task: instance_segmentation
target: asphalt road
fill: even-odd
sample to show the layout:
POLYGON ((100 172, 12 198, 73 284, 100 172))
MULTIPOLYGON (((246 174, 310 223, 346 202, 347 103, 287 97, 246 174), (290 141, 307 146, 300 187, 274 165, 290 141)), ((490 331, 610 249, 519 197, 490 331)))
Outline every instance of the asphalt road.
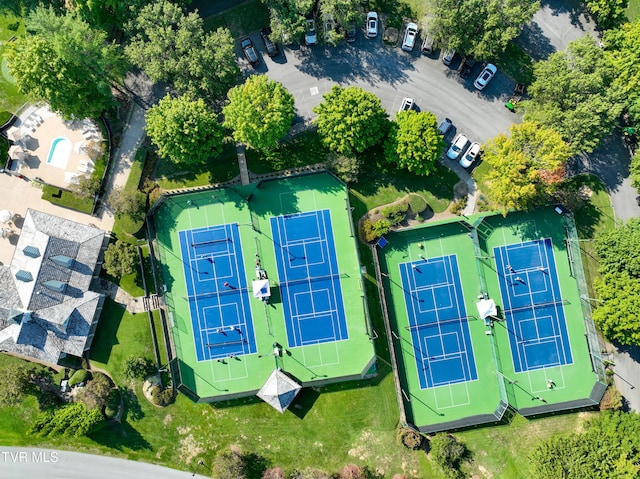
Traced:
POLYGON ((85 454, 73 452, 44 449, 7 447, 0 446, 0 478, 5 479, 43 478, 52 479, 150 479, 186 479, 196 472, 200 473, 194 477, 204 479, 211 474, 204 464, 197 467, 197 471, 180 471, 146 463, 126 460, 103 456, 85 454))
MULTIPOLYGON (((474 79, 481 70, 481 64, 477 65, 470 76, 465 80, 461 79, 455 70, 444 65, 437 56, 442 52, 437 51, 430 57, 422 56, 417 47, 413 53, 407 53, 396 47, 383 46, 380 34, 377 39, 366 39, 359 30, 356 42, 332 48, 321 46, 310 47, 294 45, 282 48, 282 52, 273 59, 268 57, 258 34, 251 35, 261 60, 260 65, 255 69, 251 68, 242 57, 238 48, 240 62, 247 73, 264 73, 283 84, 295 97, 297 121, 309 120, 315 116, 312 109, 322 101, 322 95, 330 90, 333 85, 358 86, 377 95, 392 118, 397 111, 404 97, 412 97, 420 110, 433 112, 439 120, 448 117, 459 131, 464 132, 471 141, 483 142, 499 133, 508 131, 509 126, 519 118, 503 106, 513 92, 514 81, 499 72, 483 92, 478 92, 473 86, 474 79)), ((458 65, 460 58, 456 57, 453 67, 458 65)))

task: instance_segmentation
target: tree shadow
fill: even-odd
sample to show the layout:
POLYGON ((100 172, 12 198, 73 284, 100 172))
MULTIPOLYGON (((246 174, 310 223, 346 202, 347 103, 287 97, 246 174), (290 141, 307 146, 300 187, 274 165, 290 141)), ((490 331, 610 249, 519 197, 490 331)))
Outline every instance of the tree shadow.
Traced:
POLYGON ((127 422, 119 423, 114 421, 108 423, 101 429, 89 435, 89 438, 106 447, 120 451, 131 450, 135 451, 146 450, 152 450, 152 446, 144 437, 141 433, 134 428, 127 422))

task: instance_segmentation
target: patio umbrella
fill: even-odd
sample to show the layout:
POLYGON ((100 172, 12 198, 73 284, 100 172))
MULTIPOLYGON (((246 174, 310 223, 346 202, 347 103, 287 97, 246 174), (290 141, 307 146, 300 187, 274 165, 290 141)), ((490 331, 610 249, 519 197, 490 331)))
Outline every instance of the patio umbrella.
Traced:
POLYGON ((21 128, 13 126, 7 130, 6 135, 7 133, 7 138, 11 141, 18 141, 23 135, 21 128))
POLYGON ((6 223, 12 219, 14 214, 11 211, 7 210, 0 210, 0 222, 5 223, 6 223))
POLYGON ((25 152, 23 148, 18 145, 14 145, 9 148, 8 153, 8 154, 10 158, 18 160, 18 159, 23 160, 25 156, 25 152))

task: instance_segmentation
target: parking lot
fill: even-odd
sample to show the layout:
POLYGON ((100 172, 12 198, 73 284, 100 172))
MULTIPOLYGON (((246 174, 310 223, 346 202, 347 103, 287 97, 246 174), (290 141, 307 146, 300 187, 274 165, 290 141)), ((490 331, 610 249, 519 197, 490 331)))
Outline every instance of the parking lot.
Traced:
POLYGON ((314 118, 313 107, 322 102, 322 95, 330 90, 333 85, 357 86, 376 94, 392 118, 399 108, 404 97, 414 98, 417 109, 434 113, 439 120, 448 117, 453 121, 454 127, 448 135, 449 141, 456 132, 464 132, 471 141, 483 142, 501 132, 506 132, 511 124, 520 118, 503 106, 513 92, 514 82, 499 71, 490 84, 480 93, 473 86, 473 82, 482 69, 482 64, 477 64, 466 79, 461 79, 456 70, 461 58, 457 56, 450 68, 444 65, 440 59, 441 52, 438 48, 428 57, 420 54, 419 47, 422 41, 421 35, 413 52, 407 53, 396 47, 384 45, 380 33, 376 39, 366 39, 362 31, 358 31, 356 42, 349 44, 343 43, 337 47, 293 45, 281 48, 281 53, 273 59, 267 56, 258 33, 251 36, 260 58, 260 63, 254 70, 243 58, 239 58, 246 72, 264 73, 283 84, 295 97, 297 122, 314 118))

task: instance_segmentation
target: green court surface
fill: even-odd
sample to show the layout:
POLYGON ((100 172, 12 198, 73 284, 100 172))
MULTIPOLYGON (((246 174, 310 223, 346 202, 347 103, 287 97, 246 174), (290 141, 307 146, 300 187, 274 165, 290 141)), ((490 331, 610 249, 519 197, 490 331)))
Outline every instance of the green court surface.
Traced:
MULTIPOLYGON (((581 299, 581 290, 584 286, 578 243, 572 218, 545 207, 534 212, 509 214, 506 218, 500 215, 477 215, 467 218, 459 218, 386 235, 388 243, 384 248, 376 247, 394 347, 406 420, 425 433, 500 421, 508 408, 524 415, 534 415, 597 405, 604 391, 604 376, 588 302, 581 299), (549 358, 541 357, 541 362, 548 361, 548 366, 528 365, 523 372, 516 372, 510 339, 518 336, 524 349, 530 346, 507 320, 500 287, 505 287, 504 272, 498 271, 494 252, 505 246, 517 249, 531 242, 549 237, 552 247, 551 269, 555 269, 561 299, 559 303, 567 331, 553 331, 558 342, 569 342, 570 360, 565 364, 554 364, 558 351, 554 346, 549 358), (452 255, 456 256, 466 318, 471 341, 465 348, 472 351, 477 376, 461 376, 415 358, 433 354, 433 333, 426 344, 414 344, 416 337, 411 335, 412 308, 406 304, 412 301, 401 273, 409 265, 431 262, 452 255), (491 317, 483 319, 476 304, 483 299, 493 299, 497 307, 495 322, 491 317), (434 381, 426 386, 420 382, 421 369, 431 369, 434 381)), ((444 350, 433 356, 435 361, 451 358, 450 330, 438 325, 444 350)), ((542 335, 532 342, 547 340, 542 335)))
POLYGON ((363 377, 374 370, 375 355, 371 338, 358 256, 345 185, 326 173, 266 181, 242 187, 237 186, 169 196, 153 215, 156 252, 160 260, 171 334, 177 362, 181 389, 197 401, 218 400, 255 394, 263 385, 275 368, 280 368, 305 386, 363 377), (235 354, 230 357, 198 360, 192 320, 185 274, 185 261, 182 256, 179 232, 225 224, 238 224, 245 278, 249 284, 256 278, 256 257, 268 276, 271 293, 268 303, 253 297, 251 290, 247 291, 256 350, 248 354, 235 354), (348 337, 341 340, 291 347, 287 336, 285 310, 280 292, 275 243, 270 218, 294 214, 329 209, 339 271, 339 283, 342 294, 348 337), (274 355, 274 343, 281 345, 280 354, 274 355))

